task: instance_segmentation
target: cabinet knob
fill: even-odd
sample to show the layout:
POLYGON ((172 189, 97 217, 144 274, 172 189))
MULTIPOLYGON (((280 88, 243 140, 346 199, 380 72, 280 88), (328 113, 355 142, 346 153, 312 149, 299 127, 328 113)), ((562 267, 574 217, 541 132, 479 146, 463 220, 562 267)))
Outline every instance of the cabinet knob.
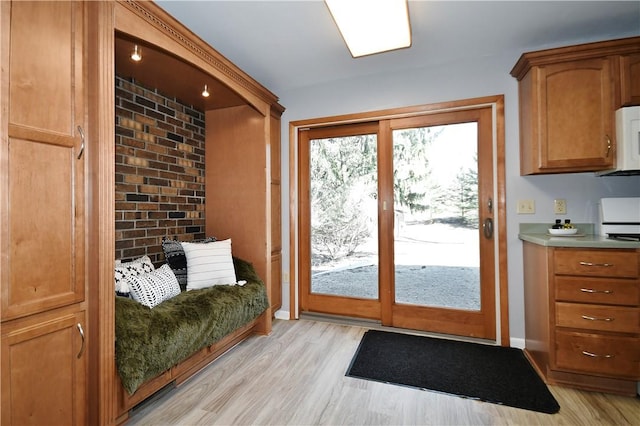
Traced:
POLYGON ((612 146, 611 139, 608 134, 607 136, 606 134, 607 146, 606 157, 609 157, 611 150, 612 146))

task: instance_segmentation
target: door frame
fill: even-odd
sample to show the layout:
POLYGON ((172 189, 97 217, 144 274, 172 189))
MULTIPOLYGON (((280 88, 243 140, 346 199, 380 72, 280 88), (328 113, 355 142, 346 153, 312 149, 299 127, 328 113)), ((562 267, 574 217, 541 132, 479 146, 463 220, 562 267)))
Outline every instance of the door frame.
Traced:
POLYGON ((298 131, 302 129, 345 124, 352 124, 377 120, 388 120, 460 110, 491 107, 493 115, 492 125, 493 137, 493 166, 494 180, 493 197, 495 201, 494 230, 495 245, 496 297, 496 343, 503 346, 510 346, 508 297, 506 222, 506 185, 505 162, 504 111, 504 95, 491 96, 408 107, 295 121, 289 123, 289 185, 290 276, 289 288, 290 304, 290 319, 299 319, 299 248, 299 198, 298 131))

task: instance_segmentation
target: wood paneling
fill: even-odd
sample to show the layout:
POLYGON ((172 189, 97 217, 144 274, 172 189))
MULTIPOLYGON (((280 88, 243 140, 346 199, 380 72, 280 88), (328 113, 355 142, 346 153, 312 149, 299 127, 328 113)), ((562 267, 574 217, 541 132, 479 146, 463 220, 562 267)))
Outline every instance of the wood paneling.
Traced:
POLYGON ((270 185, 267 181, 266 145, 264 141, 264 117, 248 105, 237 107, 206 111, 206 141, 205 154, 206 182, 205 186, 206 198, 206 233, 221 239, 231 238, 233 254, 252 262, 259 276, 266 280, 269 275, 267 264, 271 248, 267 236, 267 214, 270 214, 270 185))
POLYGON ((192 105, 202 111, 213 109, 244 105, 245 101, 235 92, 226 85, 202 70, 193 66, 166 52, 160 47, 149 44, 143 40, 127 38, 126 34, 119 33, 115 40, 115 56, 116 74, 128 78, 132 78, 148 87, 156 89, 159 93, 177 96, 180 101, 188 105, 192 105), (137 43, 144 58, 139 62, 135 62, 130 59, 130 54, 137 43), (206 83, 211 96, 205 98, 201 94, 206 83))

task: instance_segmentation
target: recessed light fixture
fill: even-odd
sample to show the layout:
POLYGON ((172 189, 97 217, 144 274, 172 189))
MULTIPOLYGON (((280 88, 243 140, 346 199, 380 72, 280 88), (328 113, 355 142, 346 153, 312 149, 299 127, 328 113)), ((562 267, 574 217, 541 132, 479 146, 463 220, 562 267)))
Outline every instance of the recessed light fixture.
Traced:
POLYGON ((131 56, 130 56, 132 60, 138 62, 142 60, 142 57, 141 50, 138 46, 137 43, 134 47, 134 49, 131 54, 131 56))
POLYGON ((204 86, 204 88, 202 92, 202 96, 204 97, 208 97, 210 96, 210 92, 208 91, 208 87, 206 83, 204 86))
POLYGON ((324 0, 353 57, 358 57, 407 47, 411 46, 411 33, 407 0, 324 0))

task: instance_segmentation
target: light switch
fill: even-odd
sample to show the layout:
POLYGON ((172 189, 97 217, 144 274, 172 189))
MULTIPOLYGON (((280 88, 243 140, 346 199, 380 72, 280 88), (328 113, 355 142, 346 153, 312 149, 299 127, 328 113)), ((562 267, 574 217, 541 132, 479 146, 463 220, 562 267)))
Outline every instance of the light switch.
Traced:
POLYGON ((530 199, 526 200, 518 200, 517 203, 517 213, 520 214, 534 214, 535 212, 535 201, 530 199))

